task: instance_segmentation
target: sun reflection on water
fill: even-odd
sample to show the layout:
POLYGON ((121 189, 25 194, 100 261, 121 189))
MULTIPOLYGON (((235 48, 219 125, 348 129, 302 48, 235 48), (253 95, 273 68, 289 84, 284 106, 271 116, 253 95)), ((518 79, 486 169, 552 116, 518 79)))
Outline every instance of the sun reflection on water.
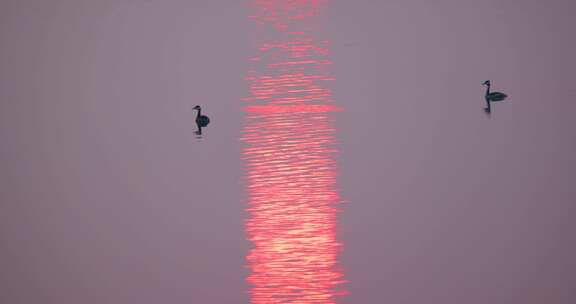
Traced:
POLYGON ((325 68, 332 63, 327 58, 327 42, 315 38, 313 32, 298 27, 300 21, 318 16, 326 1, 257 0, 253 3, 256 10, 254 17, 264 26, 271 25, 278 35, 261 43, 256 57, 252 58, 253 68, 246 77, 250 88, 250 97, 245 99, 248 104, 244 109, 246 121, 242 136, 245 146, 243 152, 246 168, 249 217, 246 222, 246 233, 253 247, 246 258, 250 272, 247 280, 251 285, 250 294, 252 303, 335 303, 337 296, 345 293, 342 287, 343 276, 337 265, 337 256, 341 246, 336 237, 337 203, 341 202, 336 185, 336 145, 333 112, 341 110, 332 101, 327 81, 333 80, 325 68))

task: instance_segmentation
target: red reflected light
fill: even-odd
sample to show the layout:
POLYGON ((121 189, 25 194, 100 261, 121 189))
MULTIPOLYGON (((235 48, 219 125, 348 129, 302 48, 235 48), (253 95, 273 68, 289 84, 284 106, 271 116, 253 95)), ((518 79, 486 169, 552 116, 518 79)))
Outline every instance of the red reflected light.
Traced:
POLYGON ((327 54, 326 41, 319 41, 306 31, 289 31, 290 27, 300 20, 317 16, 324 1, 300 0, 254 0, 257 21, 272 25, 277 31, 285 33, 284 39, 263 42, 258 48, 259 54, 250 61, 256 66, 246 78, 250 85, 250 97, 245 100, 251 104, 245 107, 246 121, 242 136, 245 145, 243 156, 245 161, 249 217, 246 222, 247 236, 253 247, 246 258, 251 272, 247 280, 252 286, 250 290, 251 303, 335 303, 337 297, 345 293, 342 288, 343 276, 338 267, 337 256, 341 246, 335 235, 337 210, 336 206, 341 200, 338 193, 336 180, 337 174, 335 156, 337 152, 332 114, 342 109, 332 104, 331 92, 326 84, 332 79, 324 69, 332 63, 326 59, 327 54))
POLYGON ((248 144, 243 153, 247 167, 247 189, 249 200, 248 212, 250 216, 246 223, 247 235, 253 246, 247 258, 251 273, 247 280, 253 286, 250 292, 252 303, 333 303, 336 296, 342 294, 338 287, 342 282, 342 275, 337 266, 337 254, 340 246, 335 235, 337 209, 334 205, 340 201, 336 186, 335 152, 332 120, 327 111, 302 112, 297 110, 292 112, 286 111, 275 112, 259 111, 247 112, 248 122, 244 130, 243 140, 248 144))

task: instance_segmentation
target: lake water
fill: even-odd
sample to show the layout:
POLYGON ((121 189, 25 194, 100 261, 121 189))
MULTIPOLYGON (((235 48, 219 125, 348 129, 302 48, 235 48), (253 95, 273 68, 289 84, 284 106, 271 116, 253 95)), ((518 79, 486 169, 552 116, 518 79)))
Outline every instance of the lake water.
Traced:
POLYGON ((567 1, 510 3, 503 1, 361 1, 293 0, 210 1, 162 0, 138 1, 6 0, 0 6, 0 303, 165 304, 196 303, 539 303, 572 304, 575 300, 576 160, 576 78, 573 4, 567 1), (494 104, 491 116, 484 114, 484 80, 491 79, 493 90, 507 93, 508 100, 494 104), (194 120, 196 104, 212 122, 199 133, 194 120))

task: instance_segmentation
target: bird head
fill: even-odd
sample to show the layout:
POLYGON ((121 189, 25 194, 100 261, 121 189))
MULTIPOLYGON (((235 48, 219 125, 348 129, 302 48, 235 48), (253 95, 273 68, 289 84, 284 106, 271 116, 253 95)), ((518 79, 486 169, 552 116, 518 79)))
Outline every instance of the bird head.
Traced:
POLYGON ((201 107, 199 105, 197 105, 192 109, 199 110, 201 107))
POLYGON ((484 85, 489 86, 490 84, 490 80, 486 80, 483 84, 484 85))

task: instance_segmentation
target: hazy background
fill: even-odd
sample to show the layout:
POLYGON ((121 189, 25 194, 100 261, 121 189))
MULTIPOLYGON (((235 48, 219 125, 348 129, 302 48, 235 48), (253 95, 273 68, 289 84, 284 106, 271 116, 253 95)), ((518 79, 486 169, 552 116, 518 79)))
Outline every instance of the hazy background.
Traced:
MULTIPOLYGON (((250 245, 245 239, 240 131, 243 125, 242 100, 248 93, 245 77, 256 38, 246 1, 145 0, 0 0, 0 302, 10 304, 49 303, 249 303, 244 258, 250 245), (212 120, 201 141, 195 139, 192 106, 200 103, 212 120)), ((340 194, 347 200, 338 219, 338 237, 344 247, 339 259, 351 293, 341 303, 574 303, 576 299, 576 247, 574 243, 576 192, 576 113, 574 15, 576 5, 571 1, 334 1, 325 10, 325 36, 332 44, 334 99, 345 111, 337 115, 336 128, 340 144, 339 173, 340 194), (482 81, 492 79, 494 89, 508 93, 510 102, 495 105, 492 119, 483 115, 482 81)))

